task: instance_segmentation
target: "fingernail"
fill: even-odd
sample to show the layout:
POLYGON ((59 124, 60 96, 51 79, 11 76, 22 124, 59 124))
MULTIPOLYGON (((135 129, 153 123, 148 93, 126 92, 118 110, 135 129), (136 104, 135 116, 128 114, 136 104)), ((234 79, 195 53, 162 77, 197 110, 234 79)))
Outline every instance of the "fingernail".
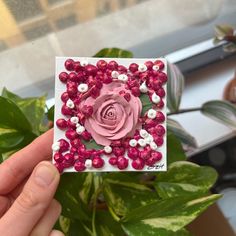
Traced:
POLYGON ((49 186, 53 181, 57 173, 56 170, 48 165, 44 164, 40 164, 37 168, 35 174, 35 181, 36 181, 38 185, 45 187, 45 186, 49 186))

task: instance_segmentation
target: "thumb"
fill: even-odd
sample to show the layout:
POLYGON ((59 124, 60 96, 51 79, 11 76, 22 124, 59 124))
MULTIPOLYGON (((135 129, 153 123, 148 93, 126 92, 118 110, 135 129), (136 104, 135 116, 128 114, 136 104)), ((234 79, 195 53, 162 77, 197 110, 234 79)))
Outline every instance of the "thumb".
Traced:
POLYGON ((1 218, 0 223, 0 235, 11 236, 11 235, 24 236, 29 234, 32 230, 35 225, 42 216, 47 209, 52 200, 59 182, 60 175, 57 170, 51 163, 45 161, 38 164, 31 175, 28 181, 23 188, 22 192, 5 215, 1 218))

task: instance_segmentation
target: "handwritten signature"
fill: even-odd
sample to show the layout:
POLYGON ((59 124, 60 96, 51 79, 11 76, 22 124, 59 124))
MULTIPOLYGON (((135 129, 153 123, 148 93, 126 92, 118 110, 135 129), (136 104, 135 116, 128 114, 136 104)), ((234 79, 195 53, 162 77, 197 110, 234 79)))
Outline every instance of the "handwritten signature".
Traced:
POLYGON ((165 165, 163 164, 159 164, 155 165, 147 167, 147 170, 158 170, 163 169, 165 165))

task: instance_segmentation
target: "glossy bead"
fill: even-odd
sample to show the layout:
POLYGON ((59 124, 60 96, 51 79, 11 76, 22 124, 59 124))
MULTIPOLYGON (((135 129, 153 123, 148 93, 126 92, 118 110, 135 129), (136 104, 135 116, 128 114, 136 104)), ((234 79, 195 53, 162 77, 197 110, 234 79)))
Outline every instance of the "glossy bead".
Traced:
POLYGON ((160 69, 158 65, 155 65, 151 68, 155 71, 158 71, 160 69))
POLYGON ((55 151, 59 151, 60 147, 60 142, 54 142, 52 145, 52 150, 55 151))
POLYGON ((139 72, 145 72, 147 70, 147 66, 144 64, 139 64, 138 69, 139 72))
POLYGON ((95 76, 97 72, 97 67, 93 65, 89 64, 90 65, 85 66, 85 71, 87 75, 91 75, 95 76))
POLYGON ((107 62, 104 60, 99 60, 96 65, 97 65, 98 69, 102 71, 105 71, 107 67, 107 62))
POLYGON ((58 119, 56 122, 56 124, 58 128, 63 130, 67 128, 67 121, 64 119, 58 119))
POLYGON ((72 123, 77 124, 79 121, 78 117, 74 116, 75 117, 71 117, 70 120, 72 123))
POLYGON ((102 168, 104 165, 104 160, 100 157, 94 157, 92 161, 92 164, 94 168, 102 168))
POLYGON ((156 104, 160 102, 160 97, 154 92, 151 97, 152 102, 156 104))
POLYGON ((74 169, 79 172, 84 171, 86 169, 85 164, 79 161, 77 161, 74 165, 74 169))
POLYGON ((138 148, 133 147, 129 147, 131 148, 128 148, 127 155, 129 158, 134 159, 138 158, 139 154, 139 152, 138 148))
POLYGON ((65 102, 69 99, 69 96, 67 92, 63 92, 61 95, 61 99, 64 103, 65 102))
POLYGON ((151 61, 146 61, 144 64, 146 65, 148 70, 151 70, 153 66, 153 62, 151 61))
POLYGON ((68 99, 66 103, 66 106, 69 108, 73 109, 75 107, 74 102, 70 99, 68 99))
POLYGON ((82 112, 85 116, 86 117, 90 117, 93 113, 93 107, 91 106, 84 105, 81 110, 82 112))
POLYGON ((123 81, 121 82, 126 82, 128 80, 128 76, 125 74, 121 74, 118 76, 118 80, 123 81))
POLYGON ((148 137, 145 138, 145 142, 148 144, 151 144, 149 143, 153 142, 154 139, 152 135, 149 134, 148 137))
POLYGON ((70 73, 69 74, 68 78, 70 81, 77 82, 77 74, 74 72, 72 72, 70 73))
POLYGON ((167 75, 163 72, 158 72, 158 77, 163 84, 167 82, 167 75))
POLYGON ((165 117, 163 113, 159 111, 157 111, 156 120, 161 123, 165 121, 165 117))
POLYGON ((75 164, 74 163, 74 156, 70 153, 66 153, 64 156, 64 160, 71 165, 75 164))
POLYGON ((69 144, 65 139, 61 139, 59 140, 60 144, 60 151, 63 152, 70 150, 69 149, 69 144))
POLYGON ((80 139, 78 138, 76 138, 70 141, 72 147, 79 148, 81 145, 82 144, 80 139))
POLYGON ((121 156, 125 154, 125 148, 121 147, 114 147, 113 150, 114 155, 117 156, 121 156))
POLYGON ((131 88, 131 91, 134 96, 139 97, 140 96, 140 92, 139 87, 135 87, 131 88))
POLYGON ((125 93, 124 96, 125 99, 128 103, 131 99, 131 97, 130 93, 125 93))
POLYGON ((146 143, 145 139, 140 139, 139 138, 138 143, 141 147, 145 147, 147 143, 146 143))
POLYGON ((115 61, 111 61, 109 62, 107 68, 108 66, 108 69, 112 70, 116 70, 118 67, 118 63, 115 61))
POLYGON ((156 143, 155 142, 151 142, 150 144, 150 148, 155 151, 159 148, 158 147, 156 143))
POLYGON ((143 138, 147 138, 149 134, 148 133, 145 129, 142 129, 138 132, 140 132, 140 136, 143 138))
POLYGON ((80 125, 80 127, 79 125, 76 129, 76 133, 80 135, 85 131, 85 127, 80 125))
POLYGON ((74 69, 77 73, 82 71, 80 70, 83 70, 83 68, 80 63, 81 62, 77 61, 75 62, 74 63, 74 69))
POLYGON ((142 150, 142 152, 141 150, 139 154, 140 158, 141 158, 145 160, 150 157, 150 152, 149 152, 146 150, 142 150))
POLYGON ((151 119, 149 118, 145 120, 145 128, 148 129, 156 126, 157 124, 157 123, 156 119, 151 119))
POLYGON ((63 155, 59 152, 57 152, 53 155, 55 156, 53 157, 55 162, 61 163, 63 160, 63 155))
POLYGON ((117 71, 112 71, 111 76, 112 78, 117 79, 119 75, 119 72, 117 71))
POLYGON ((164 141, 164 139, 163 138, 158 136, 154 136, 154 140, 157 146, 159 147, 163 145, 164 141))
POLYGON ((77 93, 78 89, 77 91, 77 86, 75 85, 69 85, 67 88, 67 92, 70 98, 71 97, 75 97, 77 93))
POLYGON ((153 152, 150 157, 146 160, 146 165, 151 166, 152 166, 162 159, 162 154, 159 152, 153 152))
POLYGON ((65 133, 65 136, 70 140, 74 140, 72 139, 78 138, 78 135, 76 131, 72 129, 68 129, 65 133))
POLYGON ((80 65, 83 67, 85 67, 89 64, 87 60, 85 59, 83 60, 81 60, 80 65))
POLYGON ((86 130, 82 132, 81 137, 86 141, 92 140, 90 139, 92 138, 91 134, 87 131, 86 130))
POLYGON ((128 159, 122 156, 120 157, 118 157, 117 160, 117 167, 121 170, 126 169, 128 166, 128 159))
POLYGON ((163 61, 159 60, 156 60, 154 63, 154 65, 158 66, 160 70, 163 70, 164 69, 164 65, 163 61))
MULTIPOLYGON (((161 98, 165 97, 166 94, 164 89, 162 88, 160 88, 159 90, 158 88, 157 95, 161 98)), ((159 102, 160 102, 160 101, 159 100, 159 102)))
POLYGON ((142 170, 143 169, 145 165, 145 161, 141 158, 136 158, 138 159, 133 160, 131 164, 134 169, 138 170, 142 170))
POLYGON ((162 136, 165 134, 165 128, 161 125, 157 125, 155 128, 157 135, 162 136))
POLYGON ((100 95, 100 90, 98 88, 94 87, 91 89, 91 97, 95 99, 96 98, 100 95))
POLYGON ((149 92, 148 91, 148 89, 146 85, 146 82, 143 82, 140 86, 139 88, 140 92, 145 93, 149 92))
POLYGON ((122 142, 121 144, 121 140, 113 140, 110 146, 115 147, 117 147, 121 146, 122 142))
POLYGON ((164 107, 164 103, 162 99, 160 101, 156 106, 158 109, 162 109, 164 107))
POLYGON ((112 157, 110 158, 109 159, 109 163, 112 165, 116 165, 117 163, 117 157, 112 157))
POLYGON ((65 68, 69 71, 72 71, 74 68, 74 60, 72 59, 67 59, 64 64, 65 68))
POLYGON ((129 142, 129 144, 132 148, 133 147, 137 146, 137 140, 133 139, 132 138, 129 142))
POLYGON ((68 77, 68 73, 64 72, 62 72, 59 74, 59 78, 62 83, 66 83, 67 82, 69 75, 68 77))
POLYGON ((138 69, 138 65, 135 63, 131 63, 129 66, 129 70, 133 73, 137 71, 138 69))

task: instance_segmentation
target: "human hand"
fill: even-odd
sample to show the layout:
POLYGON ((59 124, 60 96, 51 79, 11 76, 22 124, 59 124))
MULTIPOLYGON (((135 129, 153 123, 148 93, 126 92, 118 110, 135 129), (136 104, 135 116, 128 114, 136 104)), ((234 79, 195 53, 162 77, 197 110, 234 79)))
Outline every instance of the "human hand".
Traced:
POLYGON ((53 131, 51 130, 38 138, 29 145, 23 149, 14 154, 7 160, 0 165, 0 235, 5 236, 62 236, 63 234, 58 231, 52 231, 53 226, 60 214, 61 210, 61 206, 57 201, 53 199, 56 189, 58 185, 60 176, 56 168, 48 161, 51 157, 51 148, 53 136, 53 131))

